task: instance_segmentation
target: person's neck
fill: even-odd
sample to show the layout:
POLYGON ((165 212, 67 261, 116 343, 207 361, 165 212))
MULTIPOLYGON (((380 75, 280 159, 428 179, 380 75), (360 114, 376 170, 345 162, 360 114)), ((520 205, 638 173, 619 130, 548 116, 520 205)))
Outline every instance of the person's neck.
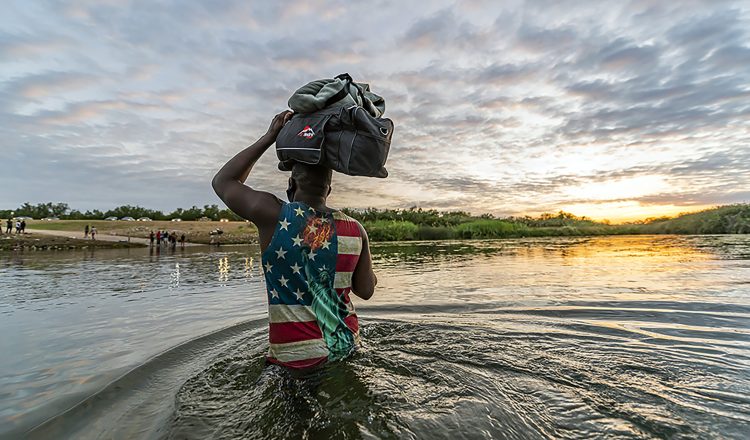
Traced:
POLYGON ((326 198, 325 196, 310 194, 303 193, 299 193, 294 195, 294 201, 304 203, 309 206, 319 211, 328 211, 331 209, 326 206, 326 198))

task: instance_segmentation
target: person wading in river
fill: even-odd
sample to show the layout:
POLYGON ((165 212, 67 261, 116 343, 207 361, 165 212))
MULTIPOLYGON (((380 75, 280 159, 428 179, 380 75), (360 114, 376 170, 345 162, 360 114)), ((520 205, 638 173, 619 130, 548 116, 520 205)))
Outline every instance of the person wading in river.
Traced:
POLYGON ((266 283, 269 306, 269 349, 267 361, 297 370, 303 370, 318 366, 326 362, 344 359, 354 351, 359 341, 359 323, 348 293, 366 300, 373 295, 377 280, 373 271, 367 233, 357 221, 339 211, 327 207, 326 201, 331 189, 332 170, 323 167, 295 163, 288 184, 287 193, 290 203, 284 202, 268 192, 259 191, 244 184, 254 164, 274 142, 283 125, 292 117, 292 111, 285 111, 275 116, 266 134, 226 163, 213 179, 212 185, 217 194, 232 211, 255 224, 258 229, 261 251, 261 261, 266 283))

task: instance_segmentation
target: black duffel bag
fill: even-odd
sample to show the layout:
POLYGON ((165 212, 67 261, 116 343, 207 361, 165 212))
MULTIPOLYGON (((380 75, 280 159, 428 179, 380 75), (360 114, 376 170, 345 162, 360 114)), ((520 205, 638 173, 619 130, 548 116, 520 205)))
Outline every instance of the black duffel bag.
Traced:
MULTIPOLYGON (((385 164, 389 151, 394 125, 390 119, 373 117, 362 106, 352 105, 347 107, 332 105, 316 112, 305 114, 295 114, 283 127, 276 140, 276 149, 280 171, 291 171, 294 162, 324 166, 348 175, 386 178, 388 174, 385 164)), ((334 103, 341 98, 334 96, 328 101, 334 103)), ((348 87, 358 87, 349 78, 348 87)))

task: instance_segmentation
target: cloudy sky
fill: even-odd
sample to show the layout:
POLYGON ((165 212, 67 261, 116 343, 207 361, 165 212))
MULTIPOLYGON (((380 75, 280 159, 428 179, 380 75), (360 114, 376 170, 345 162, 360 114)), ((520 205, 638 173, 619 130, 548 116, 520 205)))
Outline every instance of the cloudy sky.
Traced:
MULTIPOLYGON (((0 208, 14 208, 24 202, 62 201, 80 209, 106 209, 127 203, 165 210, 220 202, 209 187, 212 174, 231 156, 263 134, 272 116, 285 108, 290 93, 308 81, 347 72, 386 98, 386 114, 396 124, 386 179, 335 177, 332 206, 421 207, 508 215, 561 210, 615 221, 694 210, 719 204, 750 201, 750 1, 413 1, 104 1, 40 1, 4 2, 0 29, 0 208)), ((258 164, 251 183, 283 197, 287 176, 276 169, 275 155, 270 150, 258 164)))

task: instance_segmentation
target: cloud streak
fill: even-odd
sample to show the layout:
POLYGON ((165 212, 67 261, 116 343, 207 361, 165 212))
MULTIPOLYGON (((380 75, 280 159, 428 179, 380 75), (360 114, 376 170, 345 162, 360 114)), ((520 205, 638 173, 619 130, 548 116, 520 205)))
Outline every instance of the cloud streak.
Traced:
MULTIPOLYGON (((641 206, 649 213, 661 206, 668 211, 747 201, 750 177, 750 9, 741 1, 691 1, 689 5, 641 0, 604 4, 600 2, 493 1, 374 2, 244 2, 227 0, 206 5, 198 2, 129 2, 15 2, 0 20, 0 140, 0 185, 7 190, 0 200, 8 208, 24 202, 63 201, 86 210, 128 203, 162 209, 219 202, 210 189, 210 177, 230 156, 262 134, 273 115, 284 108, 290 93, 305 82, 347 71, 387 98, 386 114, 395 120, 396 130, 388 166, 391 178, 380 180, 335 176, 333 204, 360 207, 432 207, 501 215, 531 213, 575 207, 599 217, 628 218, 641 206)), ((259 163, 251 184, 283 196, 287 175, 277 171, 271 151, 259 163)))

